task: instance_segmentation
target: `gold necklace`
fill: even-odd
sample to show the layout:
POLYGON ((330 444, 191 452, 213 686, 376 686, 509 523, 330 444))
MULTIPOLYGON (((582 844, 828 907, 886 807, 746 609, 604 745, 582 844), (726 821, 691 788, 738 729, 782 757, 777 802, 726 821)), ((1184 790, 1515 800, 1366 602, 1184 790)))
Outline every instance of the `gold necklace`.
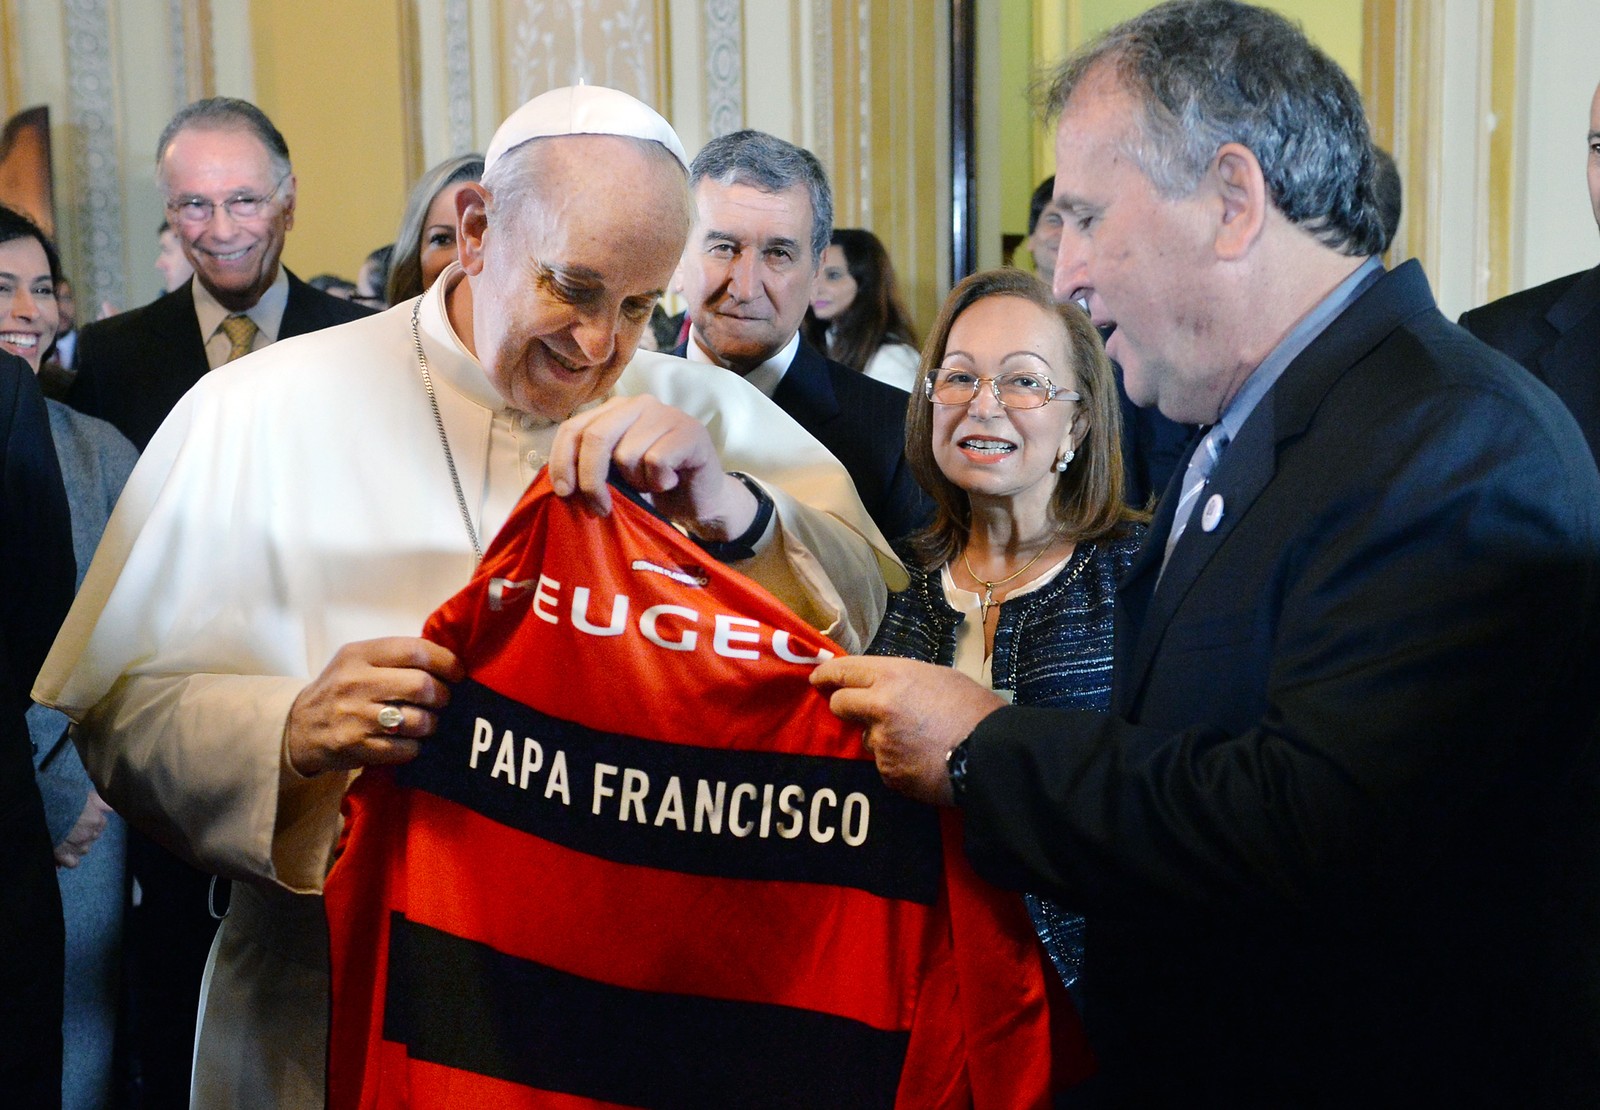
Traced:
POLYGON ((980 603, 981 607, 981 621, 986 624, 988 612, 994 605, 993 595, 995 588, 1017 578, 1035 564, 1054 544, 1064 531, 1058 526, 1044 546, 1038 552, 1019 568, 1003 578, 993 581, 984 580, 973 571, 967 553, 967 548, 963 548, 961 555, 964 566, 970 577, 984 588, 984 593, 980 603))

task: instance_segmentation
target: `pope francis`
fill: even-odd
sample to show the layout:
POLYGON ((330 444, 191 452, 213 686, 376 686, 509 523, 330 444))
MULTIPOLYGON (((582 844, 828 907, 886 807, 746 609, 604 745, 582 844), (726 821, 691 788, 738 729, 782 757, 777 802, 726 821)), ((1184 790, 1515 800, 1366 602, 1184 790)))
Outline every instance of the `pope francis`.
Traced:
POLYGON ((851 651, 871 638, 895 569, 840 464, 741 378, 635 349, 683 248, 690 221, 684 149, 668 123, 646 106, 615 90, 580 86, 544 93, 507 118, 489 146, 484 179, 457 198, 460 261, 417 300, 345 326, 278 343, 208 374, 177 406, 140 461, 33 695, 72 717, 85 762, 105 797, 129 819, 199 866, 238 881, 206 973, 191 1101, 194 1106, 284 1108, 322 1106, 328 969, 320 890, 338 832, 340 801, 352 773, 413 757, 461 668, 447 651, 415 636, 430 612, 469 581, 482 550, 543 465, 558 492, 610 507, 605 478, 612 465, 691 535, 740 559, 738 566, 851 651))

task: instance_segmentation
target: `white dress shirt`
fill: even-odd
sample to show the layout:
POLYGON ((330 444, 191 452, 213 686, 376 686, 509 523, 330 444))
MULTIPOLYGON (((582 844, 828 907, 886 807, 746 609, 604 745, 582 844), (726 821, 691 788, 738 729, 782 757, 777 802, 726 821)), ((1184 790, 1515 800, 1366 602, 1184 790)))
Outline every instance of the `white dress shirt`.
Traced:
MULTIPOLYGON (((797 331, 778 352, 743 376, 744 380, 770 398, 774 395, 796 354, 800 343, 800 336, 797 331)), ((686 348, 686 356, 690 362, 719 366, 705 350, 701 344, 697 331, 691 326, 690 338, 686 348)))

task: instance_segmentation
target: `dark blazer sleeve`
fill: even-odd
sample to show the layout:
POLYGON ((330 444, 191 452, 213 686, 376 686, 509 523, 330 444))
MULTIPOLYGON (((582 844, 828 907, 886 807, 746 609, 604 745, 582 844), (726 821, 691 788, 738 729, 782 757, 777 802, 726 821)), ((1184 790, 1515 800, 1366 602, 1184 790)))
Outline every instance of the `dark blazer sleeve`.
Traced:
POLYGON ((1581 427, 1593 453, 1600 459, 1600 266, 1504 298, 1463 314, 1459 322, 1476 336, 1518 362, 1553 390, 1564 402, 1581 427))
POLYGON ((75 380, 67 397, 68 404, 83 413, 108 421, 142 451, 176 402, 209 370, 189 283, 149 304, 85 326, 80 333, 75 380))
POLYGON ((0 434, 3 438, 3 519, 0 523, 0 564, 7 568, 8 583, 3 594, 3 618, 0 623, 6 657, 5 705, 19 717, 30 702, 29 691, 71 602, 75 572, 68 505, 43 398, 27 364, 13 356, 0 354, 0 434))
POLYGON ((286 269, 289 285, 289 296, 278 338, 309 333, 371 315, 375 311, 364 305, 330 295, 310 286, 286 269))
POLYGON ((5 942, 0 948, 0 1024, 8 1032, 0 1041, 0 1074, 5 1076, 6 1098, 17 1105, 60 1106, 61 1084, 64 935, 60 897, 24 719, 29 690, 69 605, 73 583, 70 520, 43 399, 30 368, 20 358, 0 354, 0 560, 7 573, 0 595, 0 778, 0 921, 5 922, 5 942))
MULTIPOLYGON (((893 540, 901 539, 927 525, 932 517, 932 502, 916 481, 902 450, 893 461, 881 512, 875 519, 885 536, 893 540)), ((903 442, 903 413, 901 423, 901 441, 903 442)))
POLYGON ((916 482, 904 457, 905 423, 909 397, 904 391, 869 378, 823 356, 802 339, 794 359, 772 399, 835 455, 850 474, 865 508, 886 537, 893 543, 926 524, 932 512, 931 502, 916 482))

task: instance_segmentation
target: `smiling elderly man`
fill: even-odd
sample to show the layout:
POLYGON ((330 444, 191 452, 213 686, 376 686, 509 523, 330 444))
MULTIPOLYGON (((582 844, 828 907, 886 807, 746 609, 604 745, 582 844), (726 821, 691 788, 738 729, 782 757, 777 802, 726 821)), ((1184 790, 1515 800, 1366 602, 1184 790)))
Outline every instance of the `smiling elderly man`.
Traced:
POLYGON ((179 398, 207 371, 284 337, 308 333, 368 315, 369 309, 322 293, 299 280, 279 263, 295 215, 296 183, 285 138, 259 108, 241 99, 217 97, 190 103, 171 118, 157 145, 157 176, 166 198, 167 218, 195 277, 152 303, 86 326, 80 335, 71 404, 83 412, 108 420, 142 449, 179 398))
POLYGON ((415 635, 430 612, 467 583, 482 552, 542 465, 558 491, 609 508, 606 475, 612 465, 694 537, 754 552, 738 565, 843 645, 859 648, 872 633, 886 596, 870 540, 883 545, 840 467, 756 391, 732 375, 710 375, 673 357, 634 351, 679 257, 690 220, 683 149, 669 125, 643 104, 610 89, 583 87, 550 91, 510 116, 489 146, 484 179, 457 200, 461 259, 423 296, 370 319, 271 348, 242 366, 211 374, 184 399, 143 456, 35 694, 77 719, 87 766, 116 808, 194 860, 240 881, 213 955, 197 1048, 195 1106, 321 1106, 328 997, 327 935, 319 892, 329 864, 349 770, 413 758, 461 669, 449 652, 415 635))

